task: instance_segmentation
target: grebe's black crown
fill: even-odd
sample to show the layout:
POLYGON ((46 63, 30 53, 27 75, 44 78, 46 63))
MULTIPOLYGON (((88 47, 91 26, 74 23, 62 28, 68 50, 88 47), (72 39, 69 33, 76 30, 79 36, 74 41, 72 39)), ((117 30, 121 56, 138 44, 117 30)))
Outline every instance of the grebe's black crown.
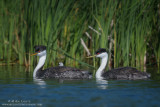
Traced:
POLYGON ((36 45, 35 47, 34 45, 35 52, 39 52, 40 50, 40 52, 46 50, 46 46, 42 45, 36 45))
POLYGON ((100 54, 108 51, 105 50, 107 49, 101 48, 100 48, 94 53, 96 54, 100 54))

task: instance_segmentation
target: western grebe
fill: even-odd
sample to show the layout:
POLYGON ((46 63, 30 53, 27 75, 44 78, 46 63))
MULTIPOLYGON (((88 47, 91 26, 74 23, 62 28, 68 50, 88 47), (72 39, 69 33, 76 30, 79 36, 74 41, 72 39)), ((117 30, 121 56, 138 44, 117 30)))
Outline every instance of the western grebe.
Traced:
POLYGON ((31 55, 32 57, 32 55, 36 55, 39 56, 39 61, 35 69, 34 68, 33 76, 34 78, 38 78, 47 79, 54 78, 69 79, 90 79, 92 77, 88 71, 78 69, 70 67, 60 66, 48 68, 44 70, 42 70, 43 66, 45 63, 46 58, 47 54, 46 50, 46 46, 40 45, 39 46, 35 46, 34 48, 36 53, 31 55))
POLYGON ((97 57, 101 58, 101 64, 96 73, 96 78, 99 79, 120 79, 133 80, 142 79, 146 79, 150 77, 150 74, 145 72, 141 72, 136 69, 137 68, 127 67, 123 67, 110 70, 106 72, 104 72, 105 68, 107 64, 108 59, 108 55, 106 51, 106 49, 102 48, 101 48, 97 50, 94 56, 87 57, 89 58, 93 57, 97 57))

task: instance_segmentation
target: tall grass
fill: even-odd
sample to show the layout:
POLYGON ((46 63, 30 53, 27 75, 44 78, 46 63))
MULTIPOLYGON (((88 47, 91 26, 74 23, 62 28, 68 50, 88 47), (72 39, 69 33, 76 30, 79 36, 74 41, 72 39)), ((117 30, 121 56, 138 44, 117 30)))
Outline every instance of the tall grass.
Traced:
MULTIPOLYGON (((157 17, 160 17, 160 13, 159 9, 160 2, 156 0, 145 0, 141 1, 137 0, 125 0, 119 1, 115 0, 93 0, 89 1, 83 0, 79 1, 79 0, 34 0, 1 0, 0 3, 0 38, 1 36, 0 45, 0 53, 1 63, 5 63, 9 65, 12 61, 22 65, 33 65, 37 61, 34 57, 30 57, 30 54, 34 52, 33 46, 42 44, 47 46, 48 53, 47 62, 46 66, 53 65, 57 65, 57 62, 62 62, 66 65, 73 66, 78 66, 80 62, 82 64, 88 61, 85 59, 86 53, 81 44, 80 39, 81 37, 85 42, 93 55, 98 48, 106 48, 108 51, 110 56, 109 59, 111 63, 109 66, 113 67, 128 66, 136 67, 139 69, 143 70, 143 67, 147 64, 151 64, 152 58, 158 68, 160 67, 159 63, 160 61, 160 42, 159 31, 160 23, 157 17), (93 28, 99 32, 99 34, 88 28, 88 26, 92 26, 93 28), (85 34, 86 31, 91 35, 92 39, 90 40, 85 34), (145 58, 147 58, 147 62, 145 62, 145 58), (64 50, 62 52, 57 50, 64 50)), ((89 63, 94 66, 98 65, 98 59, 94 59, 89 63)))
MULTIPOLYGON (((119 6, 120 13, 118 13, 119 20, 118 20, 116 29, 117 33, 117 50, 118 48, 116 55, 117 61, 119 61, 123 62, 121 66, 131 66, 142 67, 142 69, 144 65, 143 60, 144 62, 144 57, 146 50, 146 45, 148 41, 148 39, 147 39, 152 29, 150 24, 152 24, 151 19, 150 15, 149 17, 149 12, 152 10, 147 10, 149 7, 150 9, 151 1, 137 2, 139 1, 124 1, 120 3, 119 6), (123 5, 123 8, 120 6, 123 5), (121 14, 122 13, 124 14, 121 14), (144 19, 145 18, 147 19, 144 19)), ((121 64, 120 62, 118 64, 121 64)), ((119 66, 121 65, 117 65, 119 66)))

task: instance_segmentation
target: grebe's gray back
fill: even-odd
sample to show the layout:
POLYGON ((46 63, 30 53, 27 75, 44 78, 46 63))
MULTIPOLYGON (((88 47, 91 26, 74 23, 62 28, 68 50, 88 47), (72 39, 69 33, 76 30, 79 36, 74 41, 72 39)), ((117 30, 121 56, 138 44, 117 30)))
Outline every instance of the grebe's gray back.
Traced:
POLYGON ((33 47, 35 48, 35 52, 37 53, 31 55, 35 55, 39 56, 39 61, 35 69, 34 68, 33 77, 36 78, 40 78, 47 79, 54 78, 69 79, 90 79, 92 77, 88 71, 78 69, 71 67, 60 66, 48 68, 44 70, 42 70, 44 64, 46 59, 47 54, 46 50, 46 46, 41 45, 33 47))
POLYGON ((146 79, 150 77, 150 74, 146 72, 142 72, 137 70, 136 68, 128 67, 123 67, 110 70, 106 72, 104 72, 105 68, 107 64, 108 59, 108 55, 106 51, 106 49, 102 48, 101 48, 97 50, 94 56, 92 56, 88 57, 88 58, 96 56, 97 57, 101 58, 101 64, 96 73, 96 78, 99 79, 121 79, 125 80, 126 79, 133 80, 142 79, 146 79))

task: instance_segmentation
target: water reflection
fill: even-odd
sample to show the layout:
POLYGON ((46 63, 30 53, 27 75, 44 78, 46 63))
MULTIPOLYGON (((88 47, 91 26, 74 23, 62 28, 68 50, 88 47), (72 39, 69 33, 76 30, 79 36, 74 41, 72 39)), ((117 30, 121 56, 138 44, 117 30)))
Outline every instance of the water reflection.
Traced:
POLYGON ((33 78, 34 83, 38 85, 42 88, 46 88, 46 82, 44 80, 36 78, 33 78))
POLYGON ((103 89, 107 89, 108 87, 108 81, 103 79, 96 79, 96 83, 98 88, 103 89))

